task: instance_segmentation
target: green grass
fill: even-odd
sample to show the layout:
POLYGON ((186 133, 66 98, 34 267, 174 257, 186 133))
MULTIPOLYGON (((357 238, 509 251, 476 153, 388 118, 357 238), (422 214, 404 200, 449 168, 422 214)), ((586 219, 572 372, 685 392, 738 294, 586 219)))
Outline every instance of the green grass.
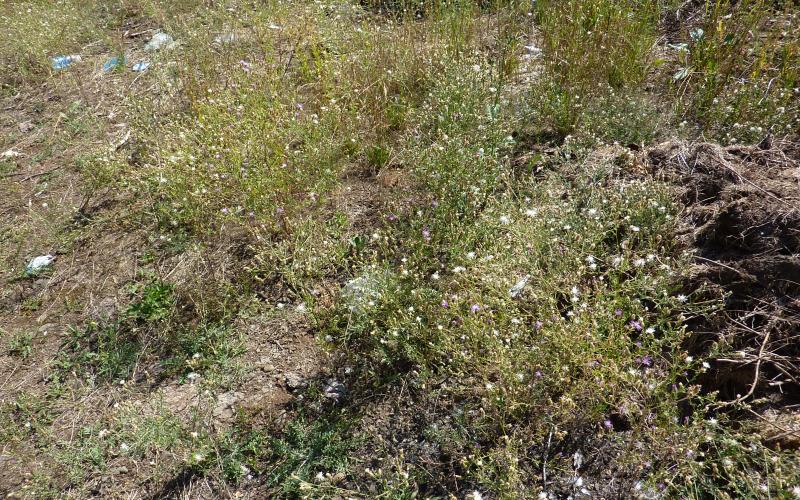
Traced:
MULTIPOLYGON (((101 215, 67 228, 40 215, 30 219, 52 238, 74 239, 45 280, 63 279, 68 254, 103 234, 120 235, 135 227, 148 235, 134 248, 136 272, 112 278, 122 304, 106 318, 84 318, 68 330, 57 353, 43 353, 27 329, 3 335, 16 364, 53 355, 45 396, 17 397, 1 406, 2 442, 28 451, 34 472, 28 486, 53 497, 70 490, 83 497, 123 462, 136 482, 155 489, 174 478, 205 483, 217 493, 252 487, 281 498, 369 496, 374 498, 461 497, 474 491, 502 499, 573 493, 575 455, 612 466, 615 478, 649 496, 692 498, 790 497, 800 481, 796 456, 765 446, 744 405, 740 413, 720 411, 716 393, 703 393, 697 378, 709 368, 688 347, 687 319, 715 310, 722 302, 686 288, 692 262, 677 239, 683 214, 676 187, 643 172, 639 150, 662 140, 715 138, 723 143, 758 142, 768 133, 782 137, 797 133, 798 39, 790 28, 800 13, 793 2, 713 1, 699 6, 693 21, 668 34, 667 20, 681 2, 586 0, 519 2, 369 2, 326 6, 305 2, 145 2, 12 2, 2 7, 10 21, 0 28, 4 88, 11 93, 53 82, 81 97, 61 103, 55 150, 75 150, 68 175, 41 178, 37 191, 69 184, 101 215), (180 44, 150 56, 152 68, 137 75, 124 68, 91 81, 107 93, 93 98, 75 68, 51 74, 48 56, 83 51, 85 70, 126 46, 134 56, 155 26, 172 34, 180 44), (288 357, 307 336, 315 336, 329 359, 310 362, 322 371, 307 390, 285 393, 292 402, 277 404, 281 374, 259 375, 248 363, 274 351, 288 357), (238 390, 257 402, 223 423, 212 416, 217 394, 238 390), (157 395, 160 388, 191 391, 196 405, 178 415, 157 395), (83 416, 94 390, 107 391, 124 404, 83 416), (73 407, 82 419, 68 439, 51 432, 73 407), (349 392, 338 402, 324 396, 327 376, 343 381, 349 392), (34 464, 44 454, 64 472, 48 480, 34 464), (543 49, 540 57, 523 58, 529 43, 543 49), (215 35, 236 33, 230 44, 213 43, 215 35), (398 174, 398 186, 382 184, 386 173, 398 174), (122 145, 112 123, 131 135, 122 145), (142 39, 122 36, 127 29, 143 31, 142 39), (160 466, 134 470, 127 461, 160 466)), ((16 306, 24 319, 52 311, 52 292, 23 295, 16 306)), ((579 471, 592 486, 605 487, 608 478, 589 466, 579 471)), ((90 292, 67 305, 69 322, 94 298, 90 292)), ((21 246, 29 228, 9 229, 21 246)), ((290 357, 275 362, 306 365, 290 357)))

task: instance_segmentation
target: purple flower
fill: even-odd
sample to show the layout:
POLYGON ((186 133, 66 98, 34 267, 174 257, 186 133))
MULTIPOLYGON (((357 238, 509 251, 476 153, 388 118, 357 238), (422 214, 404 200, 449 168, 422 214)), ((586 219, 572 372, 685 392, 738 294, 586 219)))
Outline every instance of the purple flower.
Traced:
POLYGON ((303 104, 299 103, 296 104, 297 109, 302 111, 304 108, 303 104))
POLYGON ((543 325, 543 322, 539 320, 537 320, 534 325, 534 329, 537 331, 541 329, 543 325))
POLYGON ((641 332, 643 328, 642 323, 637 320, 631 320, 629 324, 636 332, 641 332))
POLYGON ((638 360, 641 365, 649 367, 652 366, 653 360, 653 358, 649 355, 645 355, 645 356, 639 359, 638 360))
POLYGON ((449 308, 449 302, 446 300, 442 300, 441 305, 441 307, 445 308, 449 308))
POLYGON ((221 211, 223 214, 227 214, 231 211, 226 207, 224 208, 222 208, 221 211))
POLYGON ((423 238, 426 242, 429 242, 431 240, 431 236, 430 231, 426 228, 422 230, 422 234, 423 238))
POLYGON ((538 378, 542 378, 543 376, 542 372, 538 370, 536 370, 534 374, 535 377, 538 378))
POLYGON ((615 316, 620 317, 622 316, 623 311, 619 308, 618 307, 615 311, 615 316))
POLYGON ((611 420, 609 419, 607 419, 603 421, 603 424, 604 428, 608 430, 612 430, 613 428, 613 424, 611 420))
POLYGON ((398 219, 397 218, 394 214, 389 214, 387 217, 387 218, 390 222, 394 222, 398 219))
POLYGON ((470 309, 472 313, 476 313, 482 308, 477 304, 473 304, 470 309))
POLYGON ((276 210, 276 214, 280 215, 284 213, 284 209, 281 207, 277 207, 276 210))

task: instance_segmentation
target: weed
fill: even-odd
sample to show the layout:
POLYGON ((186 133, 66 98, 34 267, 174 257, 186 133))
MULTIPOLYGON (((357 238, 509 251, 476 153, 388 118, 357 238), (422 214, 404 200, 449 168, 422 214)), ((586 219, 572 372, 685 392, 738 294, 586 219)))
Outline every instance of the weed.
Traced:
POLYGON ((64 350, 55 365, 59 372, 77 374, 86 373, 103 381, 110 381, 129 378, 133 373, 141 348, 141 343, 119 324, 114 323, 103 325, 94 322, 83 328, 71 327, 68 332, 68 337, 64 344, 64 350))
POLYGON ((10 337, 7 346, 9 355, 17 356, 23 359, 23 360, 29 357, 33 351, 33 343, 34 337, 32 333, 28 332, 17 332, 10 337))
POLYGON ((353 448, 353 443, 345 437, 348 427, 347 420, 340 417, 335 420, 318 419, 312 422, 304 422, 302 418, 295 419, 287 427, 281 436, 270 440, 268 456, 271 466, 263 472, 268 478, 267 485, 284 496, 293 496, 299 494, 302 483, 311 481, 317 473, 345 473, 347 469, 349 450, 353 448))
POLYGON ((173 286, 159 281, 155 281, 142 285, 136 285, 132 288, 132 292, 138 296, 138 300, 133 301, 127 311, 128 316, 138 321, 147 323, 158 322, 167 319, 173 310, 174 305, 173 286))

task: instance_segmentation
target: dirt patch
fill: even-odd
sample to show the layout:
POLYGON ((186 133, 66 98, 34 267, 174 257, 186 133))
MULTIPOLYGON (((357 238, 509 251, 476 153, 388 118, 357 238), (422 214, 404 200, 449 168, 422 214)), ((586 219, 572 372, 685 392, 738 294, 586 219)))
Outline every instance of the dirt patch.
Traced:
POLYGON ((684 210, 679 238, 696 259, 692 274, 685 284, 686 292, 724 294, 724 305, 721 311, 690 320, 688 326, 696 334, 689 349, 704 353, 714 343, 735 355, 716 359, 712 368, 702 381, 708 390, 719 390, 723 400, 737 400, 765 396, 772 405, 783 406, 800 400, 800 345, 797 334, 800 329, 800 150, 798 143, 765 141, 757 146, 722 146, 704 143, 668 142, 649 149, 644 156, 644 163, 652 169, 653 174, 683 187, 684 210))

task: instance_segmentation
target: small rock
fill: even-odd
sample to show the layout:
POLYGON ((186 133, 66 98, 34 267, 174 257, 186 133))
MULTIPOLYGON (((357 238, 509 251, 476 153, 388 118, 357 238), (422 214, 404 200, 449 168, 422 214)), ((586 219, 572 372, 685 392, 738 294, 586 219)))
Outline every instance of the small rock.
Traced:
POLYGON ((308 385, 306 381, 300 374, 293 372, 289 372, 284 377, 284 381, 288 389, 289 389, 293 392, 304 388, 308 385))
POLYGON ((340 382, 334 379, 329 379, 324 389, 324 396, 328 399, 330 399, 336 402, 340 401, 346 395, 347 391, 346 387, 340 382))
POLYGON ((38 329, 38 333, 46 334, 55 329, 58 326, 54 323, 48 323, 41 325, 38 329))
POLYGON ((21 133, 27 133, 31 131, 35 128, 34 124, 30 121, 26 121, 18 123, 18 128, 21 133))
POLYGON ((234 405, 238 402, 242 395, 241 393, 229 391, 218 396, 216 405, 213 411, 213 416, 218 419, 230 419, 234 413, 234 405))
POLYGON ((267 372, 272 372, 276 369, 275 365, 270 362, 270 358, 266 357, 262 357, 259 361, 259 367, 262 371, 267 372))

